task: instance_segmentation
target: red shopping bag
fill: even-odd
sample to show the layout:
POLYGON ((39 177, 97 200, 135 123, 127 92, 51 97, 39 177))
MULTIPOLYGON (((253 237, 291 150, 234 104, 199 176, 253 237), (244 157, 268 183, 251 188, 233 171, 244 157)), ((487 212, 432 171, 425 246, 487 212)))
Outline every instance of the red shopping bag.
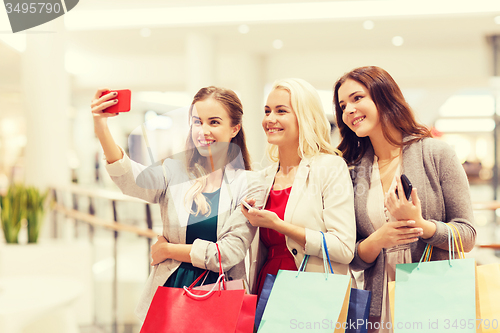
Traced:
MULTIPOLYGON (((223 281, 223 290, 244 290, 245 294, 243 300, 242 309, 240 313, 236 330, 236 333, 241 333, 252 332, 254 325, 254 321, 256 313, 257 295, 252 295, 248 294, 245 280, 240 279, 239 280, 223 281)), ((192 288, 195 290, 203 290, 207 291, 212 289, 214 285, 217 285, 217 283, 213 284, 203 285, 196 287, 192 288)), ((192 285, 196 285, 196 284, 201 278, 205 276, 208 271, 206 271, 195 280, 192 285)))
MULTIPOLYGON (((149 309, 144 323, 141 329, 140 333, 165 333, 170 332, 193 333, 197 332, 230 333, 249 333, 253 332, 256 303, 256 295, 246 295, 244 289, 234 290, 224 290, 223 270, 219 270, 219 278, 210 291, 200 290, 194 290, 193 286, 202 278, 203 274, 189 287, 180 288, 158 287, 149 309)), ((221 267, 220 256, 219 251, 219 267, 221 267)))
POLYGON ((244 294, 242 306, 238 319, 237 326, 235 333, 249 333, 253 332, 254 325, 255 315, 257 300, 257 295, 244 294))

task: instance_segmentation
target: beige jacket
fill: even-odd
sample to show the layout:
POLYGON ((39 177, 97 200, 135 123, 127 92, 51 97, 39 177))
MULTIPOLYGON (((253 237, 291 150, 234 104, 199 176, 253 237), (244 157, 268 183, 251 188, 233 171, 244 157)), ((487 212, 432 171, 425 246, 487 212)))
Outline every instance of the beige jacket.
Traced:
MULTIPOLYGON (((300 162, 285 211, 284 221, 305 228, 306 234, 306 243, 305 248, 286 236, 286 244, 295 261, 298 268, 305 254, 311 255, 305 271, 324 272, 323 259, 321 250, 322 238, 320 231, 324 231, 331 262, 334 272, 346 275, 349 273, 349 264, 353 258, 356 238, 356 227, 354 209, 353 187, 347 166, 342 158, 334 155, 322 154, 311 158, 305 158, 300 162)), ((259 241, 258 232, 250 249, 250 261, 249 278, 250 286, 254 286, 259 271, 266 259, 267 248, 259 241)), ((279 164, 275 163, 261 172, 265 175, 266 191, 265 203, 267 201, 279 164)))
MULTIPOLYGON (((185 194, 192 185, 181 162, 175 160, 167 159, 163 164, 165 174, 160 165, 146 167, 131 160, 125 153, 122 159, 106 166, 108 173, 124 194, 140 198, 149 202, 159 204, 163 226, 163 235, 170 243, 185 244, 186 238, 186 232, 189 213, 184 202, 185 194)), ((265 191, 262 178, 258 173, 235 168, 230 164, 225 167, 225 175, 221 188, 218 211, 217 230, 217 243, 220 249, 223 269, 228 279, 245 279, 245 269, 244 258, 256 231, 241 212, 240 201, 247 196, 255 198, 259 205, 263 203, 265 191)), ((163 285, 172 273, 180 266, 181 262, 169 259, 153 267, 142 296, 136 309, 136 314, 141 320, 145 319, 149 306, 157 288, 163 285)), ((216 244, 197 238, 192 245, 190 255, 193 266, 218 272, 219 268, 216 244)), ((192 207, 192 200, 187 206, 192 207)))

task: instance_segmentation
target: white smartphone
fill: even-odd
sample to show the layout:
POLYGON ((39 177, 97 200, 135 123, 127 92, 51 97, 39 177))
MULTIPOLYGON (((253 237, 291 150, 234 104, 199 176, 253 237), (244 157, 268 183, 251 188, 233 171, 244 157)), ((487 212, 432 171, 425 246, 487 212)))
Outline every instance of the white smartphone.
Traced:
POLYGON ((254 208, 244 200, 241 201, 241 202, 246 209, 247 207, 247 210, 252 209, 250 208, 254 208))

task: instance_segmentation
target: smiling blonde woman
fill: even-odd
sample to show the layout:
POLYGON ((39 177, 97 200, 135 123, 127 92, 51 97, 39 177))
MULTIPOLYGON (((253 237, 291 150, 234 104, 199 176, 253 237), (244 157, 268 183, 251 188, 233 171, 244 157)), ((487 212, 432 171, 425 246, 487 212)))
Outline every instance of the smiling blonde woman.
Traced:
MULTIPOLYGON (((268 140, 268 156, 275 163, 263 171, 267 188, 265 209, 241 209, 251 224, 259 227, 259 232, 252 246, 251 269, 251 284, 254 280, 254 291, 260 295, 266 274, 276 274, 280 269, 297 270, 304 256, 310 254, 307 271, 324 272, 321 248, 322 238, 321 231, 325 234, 332 266, 335 272, 346 275, 349 273, 349 264, 353 258, 355 239, 355 227, 352 184, 345 161, 335 154, 335 150, 330 143, 330 125, 323 110, 321 101, 317 92, 308 82, 300 79, 286 79, 275 82, 266 102, 262 124, 268 140)), ((253 201, 247 201, 253 205, 253 201)))

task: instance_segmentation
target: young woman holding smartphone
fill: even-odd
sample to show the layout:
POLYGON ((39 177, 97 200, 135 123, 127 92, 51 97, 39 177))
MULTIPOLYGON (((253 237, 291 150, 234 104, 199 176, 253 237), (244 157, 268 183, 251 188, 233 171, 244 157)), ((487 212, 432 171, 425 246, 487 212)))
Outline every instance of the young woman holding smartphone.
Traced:
MULTIPOLYGON (((251 260, 251 277, 258 275, 254 290, 260 295, 266 274, 277 274, 279 269, 296 271, 306 253, 310 258, 306 267, 307 271, 324 272, 321 247, 322 241, 321 232, 324 232, 334 272, 346 275, 349 273, 349 264, 353 257, 355 241, 355 227, 352 184, 346 164, 342 158, 336 155, 335 150, 330 143, 330 125, 323 110, 321 101, 317 92, 309 83, 300 79, 286 79, 275 82, 266 102, 262 124, 268 140, 268 155, 274 163, 263 171, 267 189, 265 210, 242 208, 244 214, 252 225, 260 228, 254 244, 261 243, 253 248, 251 260)), ((254 200, 247 200, 252 206, 254 200)))
POLYGON ((113 139, 107 125, 107 119, 118 115, 106 113, 106 108, 116 103, 116 96, 112 92, 100 97, 107 89, 98 90, 92 102, 95 132, 103 148, 107 163, 106 168, 112 179, 124 193, 160 205, 163 228, 163 233, 152 247, 152 261, 153 269, 136 312, 143 321, 157 286, 179 287, 188 286, 206 270, 211 271, 204 283, 213 283, 218 279, 219 265, 216 242, 219 246, 223 270, 229 280, 246 278, 243 260, 257 229, 248 223, 240 208, 240 201, 249 195, 261 202, 265 193, 258 175, 250 171, 250 162, 242 126, 243 107, 236 94, 230 90, 211 86, 202 89, 196 94, 189 110, 190 131, 186 141, 185 156, 183 161, 168 159, 147 168, 129 158, 113 139))
POLYGON ((334 86, 334 99, 337 123, 342 138, 338 147, 349 165, 353 167, 352 174, 354 186, 357 229, 357 240, 355 254, 350 268, 357 271, 364 270, 365 289, 373 291, 370 313, 370 321, 384 323, 379 330, 374 329, 370 332, 393 332, 386 324, 391 321, 387 283, 395 280, 395 264, 418 262, 427 244, 434 245, 431 260, 448 259, 448 248, 447 227, 442 222, 451 223, 459 229, 466 252, 474 247, 476 232, 472 224, 473 216, 467 177, 453 149, 443 142, 432 138, 429 129, 417 123, 411 109, 393 78, 383 69, 372 65, 355 69, 343 75, 334 86), (412 183, 411 201, 406 199, 400 177, 404 173, 412 183))

